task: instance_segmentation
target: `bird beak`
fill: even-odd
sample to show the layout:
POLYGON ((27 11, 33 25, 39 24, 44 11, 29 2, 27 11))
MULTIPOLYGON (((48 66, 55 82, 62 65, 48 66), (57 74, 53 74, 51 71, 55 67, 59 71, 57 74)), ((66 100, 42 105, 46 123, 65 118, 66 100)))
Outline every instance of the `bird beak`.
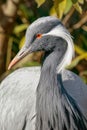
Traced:
POLYGON ((9 70, 18 62, 28 54, 31 53, 30 49, 31 51, 31 46, 28 48, 26 48, 25 46, 23 47, 22 48, 19 52, 14 58, 11 62, 8 67, 8 71, 9 70))

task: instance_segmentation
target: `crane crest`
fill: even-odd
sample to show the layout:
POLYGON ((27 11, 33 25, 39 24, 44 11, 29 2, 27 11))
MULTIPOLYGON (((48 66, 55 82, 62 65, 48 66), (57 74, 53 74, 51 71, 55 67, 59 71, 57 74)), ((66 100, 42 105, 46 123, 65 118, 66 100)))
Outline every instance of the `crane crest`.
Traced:
POLYGON ((68 47, 64 57, 60 64, 58 65, 57 70, 59 72, 68 65, 70 64, 74 55, 74 48, 73 41, 70 34, 64 27, 64 25, 63 27, 61 23, 60 25, 58 25, 54 28, 48 33, 45 35, 52 35, 57 36, 62 38, 68 43, 68 47))

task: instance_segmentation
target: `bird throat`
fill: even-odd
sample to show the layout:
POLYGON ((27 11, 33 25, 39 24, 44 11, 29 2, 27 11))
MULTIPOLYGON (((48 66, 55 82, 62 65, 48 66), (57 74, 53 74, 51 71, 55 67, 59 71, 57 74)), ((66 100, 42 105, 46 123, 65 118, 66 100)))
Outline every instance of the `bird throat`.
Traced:
POLYGON ((61 61, 61 57, 58 57, 58 55, 57 51, 53 52, 48 54, 43 63, 42 69, 41 72, 40 80, 37 89, 36 106, 36 130, 87 130, 87 122, 84 116, 83 116, 76 103, 72 98, 66 91, 63 86, 61 75, 56 73, 56 69, 58 65, 61 61))

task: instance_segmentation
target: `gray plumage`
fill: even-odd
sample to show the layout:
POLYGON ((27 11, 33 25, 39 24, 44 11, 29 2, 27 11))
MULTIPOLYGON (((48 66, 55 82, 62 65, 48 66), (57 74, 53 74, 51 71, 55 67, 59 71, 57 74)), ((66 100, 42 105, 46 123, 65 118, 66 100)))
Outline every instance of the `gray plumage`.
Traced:
POLYGON ((77 75, 70 71, 62 69, 66 66, 66 65, 68 61, 70 62, 72 58, 73 54, 73 47, 71 38, 69 33, 68 32, 57 18, 53 17, 44 17, 35 21, 27 30, 26 37, 26 41, 24 46, 21 51, 20 51, 16 57, 19 60, 27 54, 31 52, 39 51, 40 50, 44 50, 45 54, 43 60, 43 64, 41 68, 39 67, 22 68, 17 70, 11 74, 1 83, 0 88, 0 130, 87 130, 87 120, 86 122, 87 114, 87 87, 77 75), (38 39, 36 38, 36 34, 42 34, 42 37, 38 39), (66 56, 69 58, 68 60, 64 57, 66 56), (67 52, 70 52, 69 57, 67 52), (62 65, 64 62, 64 66, 62 65), (57 34, 55 32, 56 30, 57 34), (59 28, 59 33, 58 31, 59 28))

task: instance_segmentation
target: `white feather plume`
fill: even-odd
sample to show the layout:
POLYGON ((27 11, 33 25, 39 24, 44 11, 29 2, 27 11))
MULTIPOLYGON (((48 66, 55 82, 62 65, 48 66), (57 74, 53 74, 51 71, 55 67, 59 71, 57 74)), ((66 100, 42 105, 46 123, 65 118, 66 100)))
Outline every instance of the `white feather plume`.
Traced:
POLYGON ((52 35, 60 37, 64 39, 64 41, 65 39, 68 44, 67 50, 63 59, 59 65, 58 64, 57 71, 59 72, 63 69, 68 65, 70 64, 74 55, 74 48, 73 41, 70 34, 66 28, 63 28, 65 27, 61 25, 63 24, 57 26, 48 33, 44 35, 52 35))

